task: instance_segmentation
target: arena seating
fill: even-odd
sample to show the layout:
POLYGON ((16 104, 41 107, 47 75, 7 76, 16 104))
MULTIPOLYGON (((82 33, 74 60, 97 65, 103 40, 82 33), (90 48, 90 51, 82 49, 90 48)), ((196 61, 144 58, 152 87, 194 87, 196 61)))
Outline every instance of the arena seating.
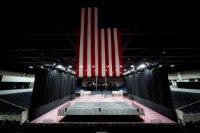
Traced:
POLYGON ((0 127, 9 126, 19 126, 20 122, 18 121, 12 120, 14 121, 4 120, 0 120, 0 127))
POLYGON ((196 101, 200 100, 200 94, 198 93, 191 93, 183 92, 173 91, 171 92, 173 104, 174 108, 178 108, 189 104, 192 103, 196 102, 196 101))
POLYGON ((2 101, 0 101, 0 110, 1 108, 0 112, 0 116, 2 114, 10 115, 14 115, 17 114, 15 115, 21 114, 21 113, 24 109, 18 107, 7 103, 2 101))
POLYGON ((188 114, 191 113, 196 113, 194 114, 200 113, 200 102, 197 102, 197 103, 190 105, 181 109, 183 112, 188 114))
POLYGON ((189 125, 196 125, 193 123, 198 123, 200 119, 200 93, 193 93, 185 92, 173 91, 171 92, 172 96, 172 99, 174 107, 176 110, 177 116, 180 122, 184 124, 184 125, 188 125, 189 122, 189 125), (191 123, 193 124, 190 124, 191 123))
POLYGON ((12 94, 0 95, 0 99, 4 100, 17 105, 25 108, 28 108, 30 105, 32 94, 32 92, 26 92, 22 93, 16 93, 12 94))
MULTIPOLYGON (((105 122, 107 123, 69 123, 49 124, 32 124, 30 123, 24 124, 20 126, 15 129, 12 129, 12 132, 24 132, 22 133, 31 132, 44 132, 42 131, 49 132, 64 132, 62 131, 71 132, 80 132, 95 133, 99 132, 101 133, 105 133, 132 132, 148 132, 159 133, 165 131, 165 132, 182 133, 187 133, 194 132, 194 129, 188 130, 190 129, 187 129, 181 125, 177 124, 155 124, 131 123, 132 122, 121 124, 123 123, 111 123, 105 122)), ((199 127, 198 129, 195 129, 198 131, 199 127)))
MULTIPOLYGON (((22 118, 22 112, 29 108, 30 105, 32 92, 25 92, 23 93, 18 93, 6 94, 0 95, 0 116, 1 120, 0 125, 3 126, 8 125, 10 126, 15 125, 19 125, 21 121, 22 122, 25 122, 20 118, 22 118)), ((23 113, 24 116, 26 114, 24 113, 23 113)))

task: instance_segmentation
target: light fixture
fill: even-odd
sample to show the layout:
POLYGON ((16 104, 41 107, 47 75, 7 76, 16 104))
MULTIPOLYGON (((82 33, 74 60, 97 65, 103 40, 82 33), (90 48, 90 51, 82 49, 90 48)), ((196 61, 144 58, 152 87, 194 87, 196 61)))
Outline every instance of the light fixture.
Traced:
POLYGON ((141 65, 136 68, 138 69, 143 69, 147 66, 145 64, 141 64, 141 65))
POLYGON ((135 66, 133 65, 129 66, 132 68, 128 70, 126 69, 124 69, 124 71, 123 75, 127 75, 135 71, 135 66))
POLYGON ((72 70, 71 72, 72 74, 76 74, 76 72, 72 70))
POLYGON ((70 65, 67 67, 72 68, 72 66, 70 65))
POLYGON ((174 67, 176 65, 171 64, 173 65, 170 65, 170 67, 174 67))
POLYGON ((40 68, 44 69, 43 65, 42 67, 41 65, 40 68))
POLYGON ((129 71, 125 71, 123 74, 123 75, 127 75, 131 73, 131 70, 127 70, 129 71))
POLYGON ((65 67, 64 67, 61 65, 57 65, 56 67, 57 69, 65 71, 66 70, 65 67))
POLYGON ((163 65, 159 65, 160 68, 164 66, 163 65))
POLYGON ((31 66, 27 66, 31 69, 35 68, 32 66, 31 66))
POLYGON ((56 65, 56 63, 53 63, 52 66, 55 67, 56 65))

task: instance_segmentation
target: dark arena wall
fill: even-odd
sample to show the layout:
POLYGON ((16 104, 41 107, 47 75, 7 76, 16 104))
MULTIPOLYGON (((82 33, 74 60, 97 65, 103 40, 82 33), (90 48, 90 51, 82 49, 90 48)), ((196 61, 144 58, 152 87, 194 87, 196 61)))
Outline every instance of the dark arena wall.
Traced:
POLYGON ((35 76, 35 80, 32 97, 32 101, 31 106, 29 119, 32 120, 45 113, 60 105, 73 98, 73 95, 75 91, 76 81, 76 77, 73 75, 56 70, 46 69, 38 69, 35 76))
POLYGON ((166 116, 167 117, 172 119, 176 121, 176 116, 174 111, 173 108, 171 100, 171 94, 169 86, 168 75, 167 70, 164 68, 158 68, 153 70, 147 69, 143 71, 137 72, 129 75, 125 77, 126 81, 128 94, 130 98, 135 100, 154 110, 155 111, 160 113, 166 116))

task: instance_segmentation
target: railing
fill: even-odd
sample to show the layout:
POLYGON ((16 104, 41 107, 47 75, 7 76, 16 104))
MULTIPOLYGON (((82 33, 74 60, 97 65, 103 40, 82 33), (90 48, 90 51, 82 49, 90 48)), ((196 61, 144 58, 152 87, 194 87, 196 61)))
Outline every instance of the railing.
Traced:
POLYGON ((71 106, 71 102, 67 103, 65 106, 61 107, 58 111, 58 114, 56 115, 61 116, 65 116, 68 108, 71 106))
POLYGON ((94 109, 73 109, 69 110, 66 112, 64 113, 67 115, 138 115, 138 112, 134 111, 136 110, 130 109, 107 109, 98 108, 94 109))
POLYGON ((132 106, 136 108, 138 113, 140 114, 138 115, 145 115, 144 109, 140 107, 132 102, 132 106))

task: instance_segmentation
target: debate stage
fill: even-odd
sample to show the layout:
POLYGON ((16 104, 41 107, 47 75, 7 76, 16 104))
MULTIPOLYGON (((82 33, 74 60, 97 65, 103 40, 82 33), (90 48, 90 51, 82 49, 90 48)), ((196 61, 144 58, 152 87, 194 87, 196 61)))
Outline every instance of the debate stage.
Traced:
POLYGON ((50 111, 34 120, 30 123, 53 123, 74 122, 134 122, 155 123, 173 123, 175 122, 166 117, 141 104, 136 101, 130 99, 126 97, 117 95, 113 96, 114 95, 105 95, 107 96, 100 94, 91 95, 86 94, 88 95, 83 95, 79 96, 74 99, 63 104, 50 111))
POLYGON ((138 109, 136 107, 132 106, 125 102, 78 102, 76 103, 66 110, 65 117, 60 121, 63 122, 134 122, 142 122, 143 120, 139 117, 140 113, 138 109))

